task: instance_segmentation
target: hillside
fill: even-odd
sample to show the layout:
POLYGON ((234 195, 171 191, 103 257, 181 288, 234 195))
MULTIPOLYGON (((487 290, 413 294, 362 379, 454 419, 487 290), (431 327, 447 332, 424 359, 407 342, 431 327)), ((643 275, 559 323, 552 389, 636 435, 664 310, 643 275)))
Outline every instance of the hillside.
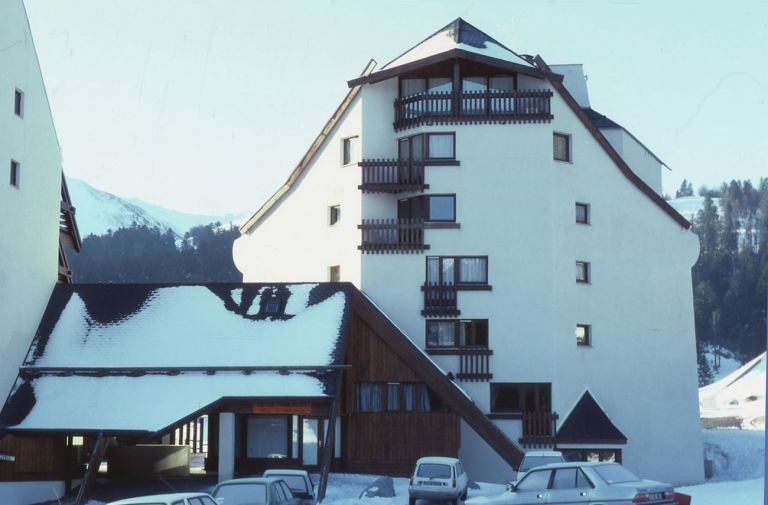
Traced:
POLYGON ((170 229, 177 235, 181 236, 192 227, 217 222, 225 223, 241 221, 246 215, 213 215, 191 214, 169 209, 134 198, 124 198, 95 188, 82 180, 67 178, 71 198, 76 210, 77 221, 82 236, 105 234, 110 229, 114 231, 121 228, 129 228, 135 225, 158 229, 164 232, 170 229))
POLYGON ((743 429, 765 430, 766 354, 765 352, 713 384, 700 388, 699 393, 700 412, 702 419, 702 424, 706 427, 737 427, 743 429))

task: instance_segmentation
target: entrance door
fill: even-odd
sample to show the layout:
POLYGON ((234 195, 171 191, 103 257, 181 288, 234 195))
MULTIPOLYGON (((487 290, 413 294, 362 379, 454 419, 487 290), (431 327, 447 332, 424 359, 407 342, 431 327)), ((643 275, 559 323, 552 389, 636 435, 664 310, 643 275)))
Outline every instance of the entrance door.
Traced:
POLYGON ((315 466, 319 465, 323 434, 322 430, 323 424, 320 418, 306 417, 301 417, 302 431, 302 445, 301 450, 303 466, 315 466))

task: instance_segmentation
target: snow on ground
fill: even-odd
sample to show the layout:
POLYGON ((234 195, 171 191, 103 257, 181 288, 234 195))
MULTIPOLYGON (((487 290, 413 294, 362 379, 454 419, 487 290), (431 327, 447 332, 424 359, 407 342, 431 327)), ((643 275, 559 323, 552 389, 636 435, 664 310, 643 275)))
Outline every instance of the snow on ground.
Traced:
POLYGON ((700 388, 699 393, 700 414, 707 427, 723 427, 732 426, 744 429, 752 429, 765 430, 766 352, 762 354, 713 384, 700 388))
POLYGON ((691 501, 692 505, 759 505, 764 503, 764 478, 739 481, 732 481, 702 484, 702 485, 677 488, 676 491, 682 493, 687 494, 692 497, 691 501))
POLYGON ((765 475, 765 432, 756 430, 718 429, 703 430, 704 450, 705 458, 713 460, 713 475, 710 482, 729 481, 735 481, 760 478, 765 475))

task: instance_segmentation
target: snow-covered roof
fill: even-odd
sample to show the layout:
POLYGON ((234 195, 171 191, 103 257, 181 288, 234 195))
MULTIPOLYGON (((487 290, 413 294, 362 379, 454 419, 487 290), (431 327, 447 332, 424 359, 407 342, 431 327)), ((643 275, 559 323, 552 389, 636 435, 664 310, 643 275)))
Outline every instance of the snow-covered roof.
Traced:
POLYGON ((334 394, 335 377, 343 365, 345 338, 349 324, 351 286, 341 283, 312 284, 115 285, 57 285, 53 293, 12 392, 0 416, 0 424, 17 430, 138 431, 155 432, 223 398, 326 398, 334 394))
POLYGON ((525 66, 534 69, 534 65, 484 32, 478 29, 461 18, 453 21, 401 55, 383 66, 382 70, 393 68, 449 51, 458 49, 525 66))

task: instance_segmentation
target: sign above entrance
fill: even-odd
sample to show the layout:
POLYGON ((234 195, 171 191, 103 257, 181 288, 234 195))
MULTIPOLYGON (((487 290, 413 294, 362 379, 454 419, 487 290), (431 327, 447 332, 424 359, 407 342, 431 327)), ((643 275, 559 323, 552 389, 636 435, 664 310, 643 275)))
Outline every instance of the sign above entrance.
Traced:
POLYGON ((261 403, 252 405, 252 413, 257 414, 289 414, 308 415, 312 414, 312 407, 310 403, 279 404, 275 403, 267 404, 261 403))

